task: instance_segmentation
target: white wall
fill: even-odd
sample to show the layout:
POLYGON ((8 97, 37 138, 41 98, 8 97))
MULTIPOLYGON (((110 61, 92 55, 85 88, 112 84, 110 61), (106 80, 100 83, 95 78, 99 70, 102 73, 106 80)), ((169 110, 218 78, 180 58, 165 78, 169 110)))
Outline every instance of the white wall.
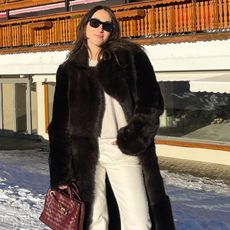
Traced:
POLYGON ((230 39, 227 40, 217 41, 211 41, 189 42, 181 43, 161 44, 150 46, 144 46, 149 56, 156 71, 183 71, 206 70, 230 70, 230 39))
POLYGON ((42 52, 32 53, 12 54, 0 55, 0 75, 21 74, 52 74, 56 73, 56 72, 58 65, 62 63, 66 58, 68 51, 55 51, 51 52, 42 52))
MULTIPOLYGON (((183 71, 206 70, 230 70, 230 39, 226 40, 216 41, 175 43, 144 46, 156 71, 183 71)), ((55 51, 51 52, 26 53, 20 54, 12 54, 0 55, 0 75, 19 74, 52 74, 56 73, 57 68, 66 58, 68 51, 55 51)))

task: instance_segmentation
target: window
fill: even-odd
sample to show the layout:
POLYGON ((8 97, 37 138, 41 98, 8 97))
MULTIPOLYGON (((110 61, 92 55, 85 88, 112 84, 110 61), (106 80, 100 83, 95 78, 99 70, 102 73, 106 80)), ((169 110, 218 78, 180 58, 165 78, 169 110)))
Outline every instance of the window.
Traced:
POLYGON ((159 137, 172 137, 179 138, 182 140, 188 140, 200 142, 225 144, 230 145, 230 91, 230 87, 222 82, 219 85, 217 81, 208 81, 210 84, 204 82, 204 81, 195 81, 199 86, 199 90, 194 90, 194 84, 191 88, 192 81, 168 81, 160 82, 160 85, 165 103, 165 111, 161 118, 161 126, 158 133, 159 137), (223 93, 218 87, 222 84, 223 93), (213 92, 215 87, 219 89, 217 92, 213 92), (200 92, 201 88, 205 90, 204 92, 200 92), (212 88, 208 88, 208 85, 212 85, 212 88))

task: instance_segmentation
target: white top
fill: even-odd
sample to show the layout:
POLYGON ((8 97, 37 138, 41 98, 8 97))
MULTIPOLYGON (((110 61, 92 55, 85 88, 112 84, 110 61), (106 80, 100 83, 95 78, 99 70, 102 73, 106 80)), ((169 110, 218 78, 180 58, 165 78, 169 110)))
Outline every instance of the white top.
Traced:
MULTIPOLYGON (((123 111, 121 106, 118 101, 109 95, 105 92, 104 91, 105 101, 105 109, 102 123, 102 127, 101 134, 100 138, 116 138, 118 129, 119 129, 124 126, 127 125, 127 122, 123 111)), ((89 66, 96 66, 98 62, 96 61, 98 60, 93 60, 89 59, 89 66)))

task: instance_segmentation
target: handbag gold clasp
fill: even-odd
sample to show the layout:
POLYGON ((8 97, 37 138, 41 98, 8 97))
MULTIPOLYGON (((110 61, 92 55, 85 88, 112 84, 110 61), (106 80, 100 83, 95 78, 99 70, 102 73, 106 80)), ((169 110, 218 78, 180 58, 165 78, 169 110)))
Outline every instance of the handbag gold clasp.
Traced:
POLYGON ((65 214, 66 216, 68 212, 66 208, 61 204, 58 205, 60 213, 65 216, 65 214))

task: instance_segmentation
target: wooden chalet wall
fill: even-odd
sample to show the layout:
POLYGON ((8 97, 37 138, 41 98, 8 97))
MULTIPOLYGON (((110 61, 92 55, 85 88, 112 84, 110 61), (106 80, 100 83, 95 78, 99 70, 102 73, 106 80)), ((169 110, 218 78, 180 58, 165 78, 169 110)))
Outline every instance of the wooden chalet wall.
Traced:
MULTIPOLYGON (((136 39, 137 42, 146 43, 164 42, 185 40, 196 39, 204 35, 207 36, 200 39, 221 39, 230 37, 228 30, 230 27, 230 0, 176 0, 157 0, 153 1, 134 3, 112 7, 119 21, 121 28, 121 33, 122 37, 136 39)), ((19 52, 42 50, 45 46, 45 49, 64 49, 75 41, 76 33, 76 28, 79 22, 86 11, 80 10, 75 12, 68 12, 36 17, 10 20, 4 22, 0 22, 0 53, 19 52)))

